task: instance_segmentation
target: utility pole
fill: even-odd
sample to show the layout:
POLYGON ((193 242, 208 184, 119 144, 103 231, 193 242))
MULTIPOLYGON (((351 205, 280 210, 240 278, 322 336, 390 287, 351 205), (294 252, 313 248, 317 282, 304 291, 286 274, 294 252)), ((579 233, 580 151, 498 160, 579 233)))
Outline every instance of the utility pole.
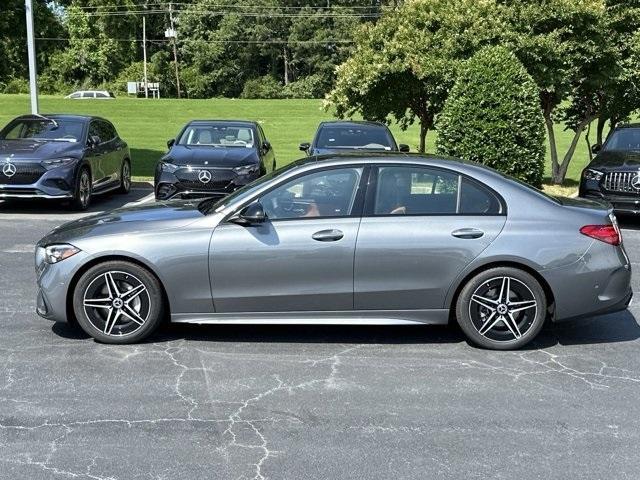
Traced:
POLYGON ((145 98, 148 98, 148 90, 147 67, 147 62, 146 39, 146 18, 147 17, 143 16, 143 60, 144 68, 143 66, 144 74, 144 84, 145 98))
POLYGON ((25 0, 27 35, 28 56, 29 68, 30 100, 31 98, 31 110, 32 114, 39 114, 38 98, 36 60, 33 15, 33 9, 32 0, 25 0))
POLYGON ((177 51, 177 33, 175 29, 174 22, 173 14, 172 3, 169 4, 170 26, 170 35, 173 40, 173 48, 175 71, 177 91, 177 96, 179 100, 181 97, 181 93, 180 84, 179 71, 177 51))

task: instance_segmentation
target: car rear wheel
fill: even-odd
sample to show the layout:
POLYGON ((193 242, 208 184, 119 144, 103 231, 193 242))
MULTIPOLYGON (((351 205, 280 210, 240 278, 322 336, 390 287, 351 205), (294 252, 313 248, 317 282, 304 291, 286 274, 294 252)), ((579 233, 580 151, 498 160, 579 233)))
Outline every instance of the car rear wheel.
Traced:
POLYGON ((120 186, 118 190, 119 193, 125 194, 129 193, 131 186, 131 168, 129 160, 125 159, 123 162, 121 167, 120 186))
POLYGON ((74 313, 79 324, 84 331, 100 342, 116 344, 126 344, 138 342, 151 334, 159 325, 163 317, 164 303, 160 283, 149 271, 133 263, 121 261, 110 261, 91 267, 78 281, 73 296, 74 313))
POLYGON ((72 203, 75 209, 83 211, 89 207, 91 199, 92 192, 91 175, 87 167, 83 167, 80 171, 77 178, 72 203))
POLYGON ((463 288, 456 303, 456 316, 460 326, 470 341, 481 347, 498 350, 508 350, 520 348, 531 341, 539 332, 546 318, 547 306, 544 290, 538 281, 528 273, 513 267, 498 267, 481 272, 470 280, 463 288))

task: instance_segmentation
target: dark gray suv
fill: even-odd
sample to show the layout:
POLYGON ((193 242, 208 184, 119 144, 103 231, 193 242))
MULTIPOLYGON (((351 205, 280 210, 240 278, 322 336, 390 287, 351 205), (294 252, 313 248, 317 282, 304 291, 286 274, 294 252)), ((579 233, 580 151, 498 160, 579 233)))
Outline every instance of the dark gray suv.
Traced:
POLYGON ((102 193, 115 190, 125 193, 129 191, 131 183, 131 158, 128 146, 119 136, 113 124, 103 118, 77 115, 24 115, 16 118, 0 131, 0 198, 14 198, 19 199, 36 198, 70 200, 76 209, 84 210, 89 206, 92 194, 102 193))

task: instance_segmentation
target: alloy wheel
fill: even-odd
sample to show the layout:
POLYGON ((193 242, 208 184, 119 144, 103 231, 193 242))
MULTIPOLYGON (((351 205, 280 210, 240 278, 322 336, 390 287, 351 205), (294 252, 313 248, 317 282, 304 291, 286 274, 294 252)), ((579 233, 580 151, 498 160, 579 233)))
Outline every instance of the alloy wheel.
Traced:
POLYGON ((85 169, 81 174, 79 186, 79 196, 80 204, 84 207, 88 206, 91 190, 90 179, 88 174, 85 169))
POLYGON ((473 325, 480 335, 494 341, 503 342, 518 340, 529 331, 537 315, 538 304, 532 291, 526 284, 515 278, 508 276, 492 278, 482 283, 473 293, 469 302, 469 315, 473 325))
POLYGON ((130 191, 129 190, 131 186, 131 173, 130 169, 129 162, 125 161, 123 164, 122 169, 122 184, 123 190, 128 191, 130 191))
POLYGON ((124 336, 133 334, 141 328, 148 319, 151 308, 151 300, 147 287, 136 277, 128 273, 120 271, 108 271, 99 275, 91 281, 85 290, 83 298, 83 307, 87 318, 94 328, 106 335, 113 336, 124 336))

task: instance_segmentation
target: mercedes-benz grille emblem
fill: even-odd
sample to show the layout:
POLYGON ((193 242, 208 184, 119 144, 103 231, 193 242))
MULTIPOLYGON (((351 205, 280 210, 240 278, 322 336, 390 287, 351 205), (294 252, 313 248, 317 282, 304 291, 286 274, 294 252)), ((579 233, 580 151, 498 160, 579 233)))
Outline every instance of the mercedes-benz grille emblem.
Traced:
POLYGON ((17 172, 16 166, 11 163, 7 163, 2 167, 2 171, 5 176, 9 178, 13 177, 17 172))
POLYGON ((631 181, 631 184, 635 189, 640 190, 640 173, 639 172, 636 176, 635 175, 631 181))
POLYGON ((198 175, 198 179, 199 179, 201 183, 205 184, 209 183, 212 179, 212 176, 210 172, 206 170, 201 170, 198 175))

